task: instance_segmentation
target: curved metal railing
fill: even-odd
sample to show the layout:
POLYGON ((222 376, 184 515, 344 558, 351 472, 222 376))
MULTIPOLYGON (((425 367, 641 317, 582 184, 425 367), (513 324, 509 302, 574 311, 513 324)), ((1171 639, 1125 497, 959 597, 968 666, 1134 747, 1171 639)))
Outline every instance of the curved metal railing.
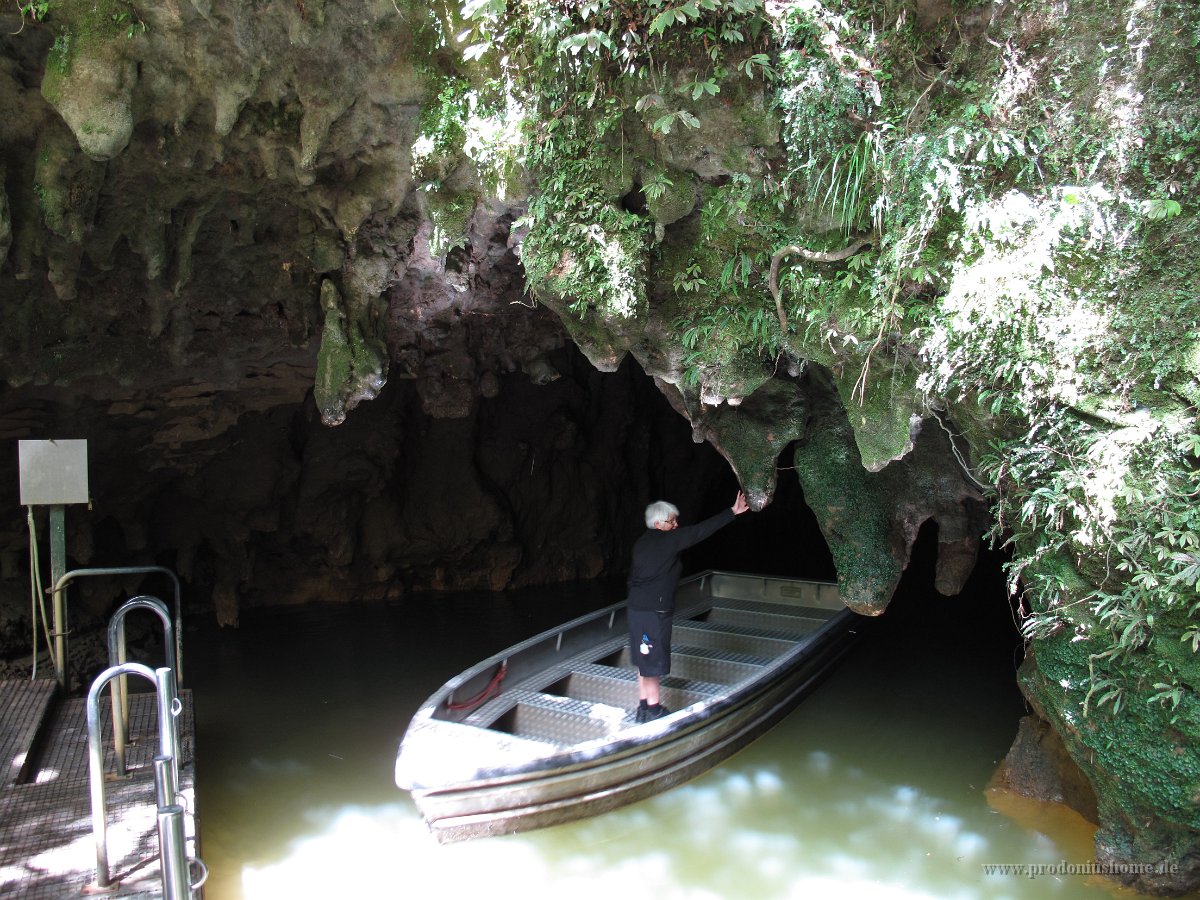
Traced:
MULTIPOLYGON (((178 684, 178 669, 176 663, 176 652, 175 628, 165 601, 145 594, 128 600, 116 610, 110 620, 108 628, 108 661, 111 668, 126 663, 125 620, 128 614, 137 609, 149 609, 157 614, 163 626, 166 666, 175 671, 178 684)), ((111 691, 117 775, 122 777, 126 776, 126 745, 128 741, 128 696, 126 677, 121 675, 115 683, 111 691)), ((178 735, 176 731, 175 757, 179 757, 178 735)))
POLYGON ((96 857, 96 889, 108 889, 111 885, 108 858, 102 737, 100 731, 99 697, 104 687, 113 679, 127 675, 138 675, 151 681, 156 686, 159 737, 159 753, 154 760, 161 872, 164 900, 189 900, 193 890, 207 879, 207 871, 202 862, 187 858, 184 828, 184 809, 178 802, 179 765, 177 717, 182 709, 177 693, 175 674, 172 668, 164 666, 152 671, 147 666, 136 663, 124 663, 105 670, 93 683, 89 691, 86 708, 89 755, 89 776, 96 857), (190 882, 190 864, 193 860, 204 870, 200 881, 194 885, 190 882))
POLYGON ((51 590, 53 595, 54 641, 54 663, 59 684, 65 690, 69 689, 66 666, 67 616, 65 589, 71 581, 81 577, 112 575, 161 573, 166 575, 172 580, 174 588, 175 656, 175 667, 179 684, 183 683, 181 636, 182 632, 181 613, 181 590, 178 576, 172 570, 159 566, 133 566, 127 567, 86 568, 69 571, 60 576, 51 590))

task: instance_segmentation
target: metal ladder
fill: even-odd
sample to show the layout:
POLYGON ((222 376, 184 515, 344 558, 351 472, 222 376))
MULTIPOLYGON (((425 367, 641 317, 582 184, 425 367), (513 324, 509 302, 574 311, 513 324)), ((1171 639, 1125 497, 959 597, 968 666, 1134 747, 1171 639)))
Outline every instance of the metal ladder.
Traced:
POLYGON ((165 603, 155 597, 139 596, 125 602, 110 619, 108 639, 110 667, 98 676, 89 690, 86 709, 89 751, 89 776, 96 857, 95 889, 102 890, 111 887, 108 859, 103 756, 99 703, 102 690, 111 680, 120 679, 112 688, 113 724, 118 773, 125 775, 125 747, 128 737, 128 699, 124 683, 126 675, 138 675, 150 681, 156 687, 159 742, 159 753, 153 758, 161 877, 164 900, 190 900, 207 878, 207 868, 201 859, 187 857, 184 823, 185 811, 178 798, 180 743, 176 719, 182 710, 177 690, 175 643, 170 613, 165 603), (126 614, 138 608, 151 609, 163 623, 168 665, 152 670, 143 664, 124 662, 124 628, 126 614), (193 883, 190 876, 192 862, 201 868, 200 878, 193 883))

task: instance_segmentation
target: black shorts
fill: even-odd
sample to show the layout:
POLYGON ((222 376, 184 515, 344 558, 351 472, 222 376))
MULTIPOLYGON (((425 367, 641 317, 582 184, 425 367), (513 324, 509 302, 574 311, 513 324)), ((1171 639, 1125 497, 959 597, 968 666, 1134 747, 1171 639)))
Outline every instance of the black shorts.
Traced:
POLYGON ((631 660, 643 677, 660 677, 670 673, 672 614, 630 609, 627 613, 630 633, 630 650, 631 660))

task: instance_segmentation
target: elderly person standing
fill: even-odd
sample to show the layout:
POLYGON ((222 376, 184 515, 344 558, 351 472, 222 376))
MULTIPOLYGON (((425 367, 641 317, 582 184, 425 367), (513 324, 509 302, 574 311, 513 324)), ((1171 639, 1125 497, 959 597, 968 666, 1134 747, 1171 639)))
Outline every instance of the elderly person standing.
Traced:
POLYGON ((635 714, 637 723, 649 722, 671 712, 660 703, 660 678, 670 672, 670 645, 676 590, 682 567, 679 558, 682 551, 710 536, 749 509, 744 493, 739 492, 733 506, 695 525, 679 527, 677 507, 664 501, 653 502, 645 510, 646 532, 634 543, 627 601, 631 656, 638 669, 639 706, 635 714))

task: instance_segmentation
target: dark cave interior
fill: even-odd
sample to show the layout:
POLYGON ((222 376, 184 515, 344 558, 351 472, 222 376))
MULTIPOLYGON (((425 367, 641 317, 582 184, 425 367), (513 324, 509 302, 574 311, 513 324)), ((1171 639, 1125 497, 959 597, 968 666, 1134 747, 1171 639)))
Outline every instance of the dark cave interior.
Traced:
MULTIPOLYGON (((434 600, 439 590, 515 591, 592 580, 604 584, 603 599, 619 594, 644 503, 661 498, 678 504, 683 523, 698 521, 732 503, 739 485, 727 462, 709 443, 696 444, 688 424, 630 359, 614 373, 600 373, 569 343, 548 356, 558 376, 544 385, 518 374, 505 377, 499 397, 480 400, 473 417, 444 421, 424 415, 412 381, 397 380, 333 429, 319 423, 309 396, 297 404, 244 415, 231 430, 191 449, 154 457, 152 439, 129 452, 130 441, 149 436, 84 395, 44 399, 25 423, 26 435, 86 436, 91 444, 93 509, 71 508, 68 514, 68 566, 163 565, 182 574, 187 617, 211 617, 220 605, 221 573, 233 571, 242 609, 297 602, 434 600), (430 573, 449 565, 474 573, 472 579, 438 581, 430 573), (487 571, 499 561, 510 569, 509 583, 487 583, 487 571), (496 544, 510 548, 510 557, 494 551, 496 544)), ((828 580, 837 577, 832 557, 783 452, 775 500, 762 511, 747 514, 683 556, 685 575, 710 568, 828 580)), ((1002 574, 1003 553, 983 549, 968 587, 957 597, 943 598, 933 590, 937 525, 925 523, 889 610, 871 627, 920 631, 931 640, 954 640, 970 620, 969 634, 1009 641, 1015 633, 1002 574)), ((16 453, 13 445, 0 494, 11 495, 4 578, 9 666, 16 665, 29 646, 27 536, 15 497, 16 453)), ((81 583, 71 608, 72 628, 99 632, 111 611, 130 595, 163 591, 152 577, 81 583)), ((130 637, 151 651, 158 639, 151 619, 131 618, 130 637)), ((11 419, 17 397, 10 395, 2 411, 11 419)), ((76 640, 82 654, 91 639, 76 640)))

